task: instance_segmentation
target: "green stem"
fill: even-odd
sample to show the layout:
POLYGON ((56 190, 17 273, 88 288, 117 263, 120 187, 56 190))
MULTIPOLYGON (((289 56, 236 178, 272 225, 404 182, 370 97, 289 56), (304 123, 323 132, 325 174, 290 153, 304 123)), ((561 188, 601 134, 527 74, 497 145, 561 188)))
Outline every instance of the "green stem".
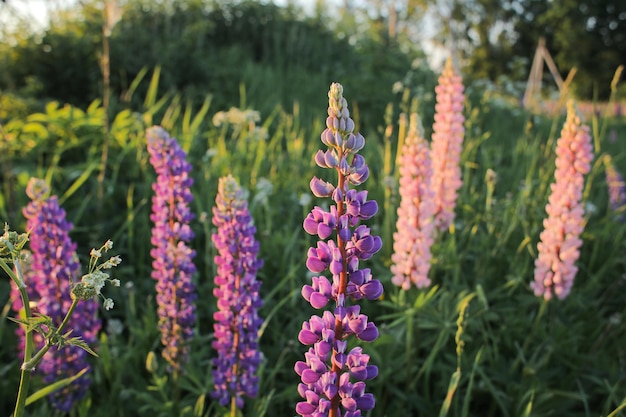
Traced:
POLYGON ((538 328, 540 321, 545 313, 548 306, 548 302, 544 299, 539 307, 539 310, 536 317, 533 323, 532 329, 525 340, 523 345, 521 349, 521 353, 518 355, 511 368, 513 370, 515 370, 523 356, 530 344, 530 343, 538 328))
POLYGON ((606 417, 613 417, 617 416, 617 413, 623 409, 626 408, 626 399, 624 399, 624 401, 614 410, 606 417))
MULTIPOLYGON (((28 326, 24 326, 25 332, 25 338, 24 361, 22 368, 18 393, 15 409, 13 415, 15 417, 22 417, 24 413, 31 375, 31 372, 24 369, 24 365, 30 360, 34 345, 32 331, 28 329, 28 326)), ((0 265, 9 275, 16 285, 20 293, 24 308, 24 312, 26 319, 33 317, 30 308, 30 303, 18 258, 13 257, 16 274, 10 269, 4 260, 0 259, 0 265)))
POLYGON ((230 417, 236 417, 237 414, 236 399, 233 395, 231 398, 230 411, 230 417))
POLYGON ((76 297, 72 303, 61 324, 54 332, 52 336, 47 340, 45 345, 36 353, 34 357, 28 361, 25 360, 24 364, 22 366, 23 371, 30 371, 34 370, 45 354, 54 344, 53 341, 56 337, 61 334, 67 324, 68 321, 79 301, 76 297))

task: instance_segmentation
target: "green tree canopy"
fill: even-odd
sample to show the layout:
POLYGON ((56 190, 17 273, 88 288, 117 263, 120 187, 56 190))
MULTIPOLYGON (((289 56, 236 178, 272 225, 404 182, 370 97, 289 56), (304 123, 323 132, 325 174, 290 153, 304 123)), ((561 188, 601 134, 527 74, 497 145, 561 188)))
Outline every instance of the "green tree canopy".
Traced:
POLYGON ((457 28, 451 34, 461 48, 469 66, 469 73, 472 77, 496 80, 501 74, 520 81, 527 77, 534 52, 540 38, 544 38, 563 78, 575 66, 578 71, 572 88, 578 97, 590 99, 596 94, 601 98, 606 98, 610 91, 610 82, 617 67, 625 63, 626 51, 626 10, 614 0, 451 0, 450 22, 447 31, 451 32, 450 28, 457 28))

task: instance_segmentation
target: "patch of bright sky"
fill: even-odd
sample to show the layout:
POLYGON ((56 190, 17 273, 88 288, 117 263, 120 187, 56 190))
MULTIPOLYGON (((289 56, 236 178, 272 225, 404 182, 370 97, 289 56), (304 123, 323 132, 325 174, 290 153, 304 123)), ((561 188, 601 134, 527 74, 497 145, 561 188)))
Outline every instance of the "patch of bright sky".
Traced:
POLYGON ((0 25, 11 28, 23 22, 27 23, 33 32, 44 29, 48 24, 50 12, 55 9, 69 7, 77 2, 74 0, 7 0, 0 4, 0 25))

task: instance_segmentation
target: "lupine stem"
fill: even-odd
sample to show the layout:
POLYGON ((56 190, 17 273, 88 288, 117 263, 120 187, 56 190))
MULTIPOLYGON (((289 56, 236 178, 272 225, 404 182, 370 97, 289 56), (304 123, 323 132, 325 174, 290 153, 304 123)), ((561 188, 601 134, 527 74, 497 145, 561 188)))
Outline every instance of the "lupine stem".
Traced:
MULTIPOLYGON (((339 275, 340 277, 336 307, 340 307, 340 300, 344 300, 347 286, 347 262, 346 245, 342 238, 337 233, 337 245, 341 253, 342 265, 342 270, 339 275)), ((339 417, 339 407, 340 397, 339 395, 340 381, 337 377, 336 384, 338 393, 331 399, 331 408, 329 411, 329 417, 339 417)), ((335 319, 335 340, 343 340, 343 325, 338 315, 335 319)), ((338 177, 338 189, 343 191, 345 184, 345 177, 337 167, 338 177)), ((345 211, 344 202, 337 203, 337 218, 341 218, 345 211)), ((332 371, 339 375, 341 370, 336 361, 332 361, 332 371)), ((336 349, 333 349, 333 358, 338 353, 336 349)), ((343 158, 343 152, 339 152, 339 159, 343 158)))
POLYGON ((68 322, 70 317, 72 314, 80 299, 74 298, 72 303, 61 324, 46 341, 45 345, 38 351, 32 359, 26 361, 26 356, 24 362, 22 366, 23 371, 33 371, 37 365, 42 359, 43 357, 54 344, 53 340, 59 335, 61 334, 68 322))

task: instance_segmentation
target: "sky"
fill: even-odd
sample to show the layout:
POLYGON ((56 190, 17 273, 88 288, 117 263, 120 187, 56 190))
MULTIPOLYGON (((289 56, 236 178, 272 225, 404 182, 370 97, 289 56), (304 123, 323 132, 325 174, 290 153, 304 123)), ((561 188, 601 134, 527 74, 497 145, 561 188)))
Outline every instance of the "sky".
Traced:
POLYGON ((34 31, 45 27, 48 20, 48 14, 49 10, 59 7, 67 6, 75 3, 75 0, 5 0, 5 2, 0 4, 0 25, 8 25, 13 24, 18 20, 22 19, 29 20, 34 31))
MULTIPOLYGON (((45 28, 48 21, 49 11, 61 8, 65 8, 77 3, 77 0, 5 0, 5 2, 0 2, 0 26, 5 25, 10 25, 21 19, 28 20, 33 30, 39 30, 45 28)), ((282 5, 287 4, 287 0, 273 0, 273 4, 282 5)), ((298 1, 305 6, 314 4, 314 1, 300 0, 298 1)))

